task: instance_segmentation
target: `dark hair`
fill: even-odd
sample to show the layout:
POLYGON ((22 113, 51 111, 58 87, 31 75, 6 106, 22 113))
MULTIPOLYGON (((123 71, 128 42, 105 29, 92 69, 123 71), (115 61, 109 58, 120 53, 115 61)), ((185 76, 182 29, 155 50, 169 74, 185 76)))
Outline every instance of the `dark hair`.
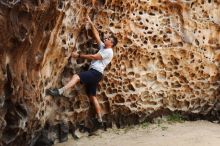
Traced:
POLYGON ((114 47, 117 45, 118 41, 116 37, 114 36, 112 36, 112 40, 113 46, 114 47))

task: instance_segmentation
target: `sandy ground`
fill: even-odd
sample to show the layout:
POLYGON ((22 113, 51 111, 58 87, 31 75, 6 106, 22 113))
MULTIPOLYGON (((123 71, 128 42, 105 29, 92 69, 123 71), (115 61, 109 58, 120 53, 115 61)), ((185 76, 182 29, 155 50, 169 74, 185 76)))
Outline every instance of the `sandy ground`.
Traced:
POLYGON ((106 131, 101 131, 101 130, 97 132, 96 136, 91 136, 89 137, 85 135, 81 135, 81 138, 78 140, 74 140, 72 139, 65 143, 57 144, 54 146, 220 146, 220 124, 217 124, 206 121, 185 122, 186 121, 182 123, 166 123, 168 122, 157 124, 150 124, 146 123, 141 125, 131 127, 127 127, 123 129, 119 129, 113 128, 106 131))

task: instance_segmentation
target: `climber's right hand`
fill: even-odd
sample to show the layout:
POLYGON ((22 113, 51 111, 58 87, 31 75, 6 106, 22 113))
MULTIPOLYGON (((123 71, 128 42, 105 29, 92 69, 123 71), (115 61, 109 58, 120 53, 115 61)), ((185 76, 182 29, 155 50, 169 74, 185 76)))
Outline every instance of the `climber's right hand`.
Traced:
POLYGON ((96 0, 92 0, 92 4, 94 8, 96 1, 96 0))
POLYGON ((93 23, 90 18, 88 13, 86 16, 86 17, 89 23, 92 24, 93 24, 93 23))

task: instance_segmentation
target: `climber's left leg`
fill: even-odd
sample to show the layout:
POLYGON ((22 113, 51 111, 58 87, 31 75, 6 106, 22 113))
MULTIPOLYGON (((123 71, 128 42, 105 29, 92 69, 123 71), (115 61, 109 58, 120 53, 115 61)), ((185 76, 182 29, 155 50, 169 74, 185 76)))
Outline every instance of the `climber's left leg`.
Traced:
POLYGON ((64 91, 72 87, 77 83, 81 80, 80 79, 79 75, 76 74, 74 75, 73 76, 69 82, 63 87, 59 89, 55 88, 53 88, 47 89, 47 93, 50 95, 54 96, 58 96, 62 95, 64 91))

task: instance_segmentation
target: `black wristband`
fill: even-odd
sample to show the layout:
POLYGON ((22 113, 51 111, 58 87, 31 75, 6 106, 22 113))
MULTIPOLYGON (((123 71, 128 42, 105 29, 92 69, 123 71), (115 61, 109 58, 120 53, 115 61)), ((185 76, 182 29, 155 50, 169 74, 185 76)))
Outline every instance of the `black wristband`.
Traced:
POLYGON ((78 53, 78 58, 80 58, 80 53, 78 53))

